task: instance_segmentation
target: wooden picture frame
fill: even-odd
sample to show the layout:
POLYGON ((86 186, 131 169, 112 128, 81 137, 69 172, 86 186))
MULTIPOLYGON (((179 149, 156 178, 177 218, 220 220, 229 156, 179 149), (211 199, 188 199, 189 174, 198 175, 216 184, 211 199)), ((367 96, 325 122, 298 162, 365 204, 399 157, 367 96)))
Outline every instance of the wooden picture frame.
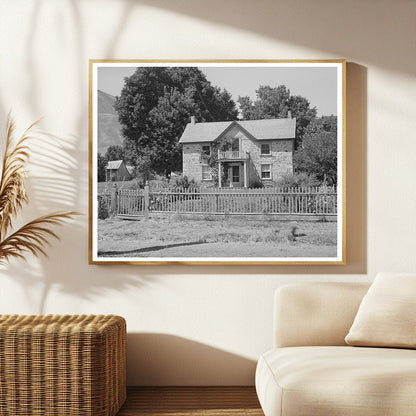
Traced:
POLYGON ((346 61, 329 60, 89 60, 89 264, 345 264, 345 97, 346 61))

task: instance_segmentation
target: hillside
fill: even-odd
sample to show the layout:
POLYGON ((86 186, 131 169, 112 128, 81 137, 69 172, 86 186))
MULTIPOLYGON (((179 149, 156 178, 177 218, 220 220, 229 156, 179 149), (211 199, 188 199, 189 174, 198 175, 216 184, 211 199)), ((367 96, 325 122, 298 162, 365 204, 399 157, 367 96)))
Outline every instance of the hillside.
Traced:
POLYGON ((118 117, 114 107, 115 97, 102 91, 98 90, 97 110, 98 116, 97 134, 98 146, 98 153, 104 154, 109 146, 114 145, 122 145, 123 139, 121 132, 121 126, 118 121, 118 117))

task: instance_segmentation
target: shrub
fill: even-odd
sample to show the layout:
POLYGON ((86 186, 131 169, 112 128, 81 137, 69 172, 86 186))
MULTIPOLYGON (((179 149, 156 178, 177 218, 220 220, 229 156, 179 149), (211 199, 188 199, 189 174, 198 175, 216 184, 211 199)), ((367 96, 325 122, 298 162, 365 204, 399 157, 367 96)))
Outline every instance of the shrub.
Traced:
POLYGON ((264 186, 264 184, 259 180, 255 180, 251 185, 250 187, 253 188, 263 188, 264 186))
POLYGON ((142 183, 136 178, 129 181, 121 182, 118 183, 118 185, 119 189, 132 190, 142 189, 143 187, 142 183))
POLYGON ((188 188, 193 188, 197 187, 197 184, 195 180, 194 179, 188 180, 190 179, 186 176, 176 179, 175 186, 179 188, 190 189, 188 188))
POLYGON ((98 218, 101 219, 105 219, 109 217, 109 197, 106 195, 99 195, 98 198, 98 218))
POLYGON ((299 173, 284 175, 277 183, 278 186, 283 187, 310 187, 319 186, 320 184, 314 175, 309 174, 301 172, 299 173))

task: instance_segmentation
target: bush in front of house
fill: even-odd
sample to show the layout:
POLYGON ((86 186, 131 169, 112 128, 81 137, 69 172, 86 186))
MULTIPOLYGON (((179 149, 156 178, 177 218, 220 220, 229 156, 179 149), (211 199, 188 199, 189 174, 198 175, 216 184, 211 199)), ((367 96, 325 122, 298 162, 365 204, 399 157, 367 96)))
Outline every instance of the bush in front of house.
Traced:
POLYGON ((307 187, 313 187, 320 186, 321 184, 314 175, 309 174, 302 172, 298 173, 283 175, 281 179, 277 183, 278 187, 290 188, 307 187))
POLYGON ((98 195, 98 219, 105 219, 109 217, 109 203, 108 196, 106 195, 98 195))
POLYGON ((185 189, 196 188, 197 186, 197 184, 195 180, 194 179, 190 179, 186 176, 182 176, 184 177, 177 178, 175 184, 176 187, 185 189))

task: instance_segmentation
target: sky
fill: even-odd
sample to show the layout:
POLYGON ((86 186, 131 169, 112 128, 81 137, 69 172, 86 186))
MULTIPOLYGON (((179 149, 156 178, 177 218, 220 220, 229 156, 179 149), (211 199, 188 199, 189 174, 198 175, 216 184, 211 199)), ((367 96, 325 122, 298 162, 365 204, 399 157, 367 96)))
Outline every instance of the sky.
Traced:
MULTIPOLYGON (((262 85, 268 85, 274 87, 285 85, 290 91, 292 95, 301 95, 309 100, 311 107, 316 107, 318 116, 325 115, 337 114, 337 71, 335 67, 304 67, 260 66, 234 66, 198 66, 211 83, 228 91, 236 103, 239 96, 249 96, 252 100, 256 100, 256 90, 262 85)), ((124 64, 112 64, 112 66, 100 66, 97 70, 97 88, 114 96, 119 96, 124 84, 124 78, 133 74, 138 64, 128 64, 133 66, 120 66, 124 64)))

